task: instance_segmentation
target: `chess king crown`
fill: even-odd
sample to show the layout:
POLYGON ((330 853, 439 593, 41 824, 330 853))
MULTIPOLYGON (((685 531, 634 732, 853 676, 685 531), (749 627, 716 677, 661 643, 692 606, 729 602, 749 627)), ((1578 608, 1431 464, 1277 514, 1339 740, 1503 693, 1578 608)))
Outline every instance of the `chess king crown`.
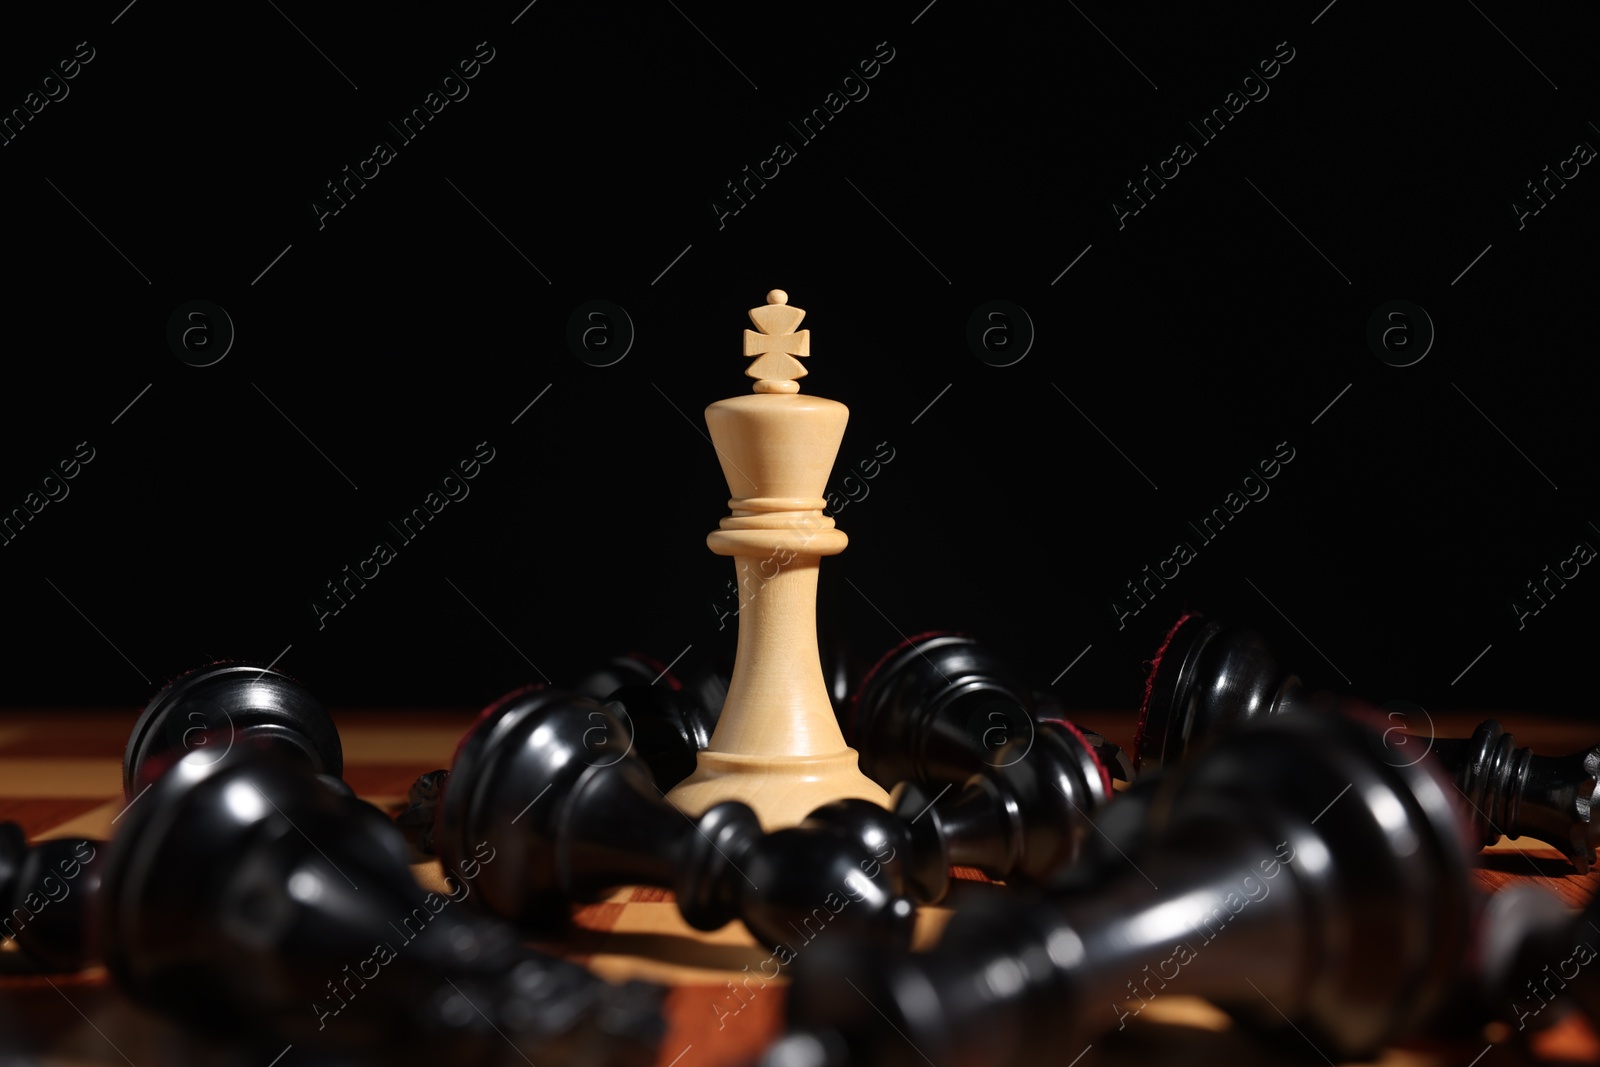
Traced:
POLYGON ((849 413, 846 406, 830 399, 800 394, 798 380, 809 372, 799 359, 810 355, 810 330, 795 330, 806 312, 788 305, 786 292, 772 289, 765 305, 748 312, 758 330, 744 330, 744 355, 755 359, 744 372, 757 380, 751 394, 722 400, 708 406, 704 415, 731 493, 730 514, 707 539, 713 553, 743 557, 757 552, 819 556, 838 554, 849 540, 823 512, 825 487, 843 437, 849 413))

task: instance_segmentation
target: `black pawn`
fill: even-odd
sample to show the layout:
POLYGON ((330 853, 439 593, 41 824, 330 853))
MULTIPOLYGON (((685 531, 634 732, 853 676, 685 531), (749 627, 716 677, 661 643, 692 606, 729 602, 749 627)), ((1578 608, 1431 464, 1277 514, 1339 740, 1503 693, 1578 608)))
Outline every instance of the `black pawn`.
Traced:
POLYGON ((106 966, 121 988, 136 1000, 198 1031, 280 1046, 285 1042, 339 1053, 372 1052, 408 1063, 589 1062, 648 1065, 661 1035, 660 989, 639 983, 609 986, 580 966, 524 948, 512 929, 465 906, 486 871, 516 863, 514 851, 482 839, 445 871, 453 883, 449 896, 424 892, 407 870, 404 843, 389 820, 282 751, 236 747, 219 760, 198 751, 181 759, 132 807, 108 851, 97 915, 106 966))
MULTIPOLYGON (((645 762, 658 789, 666 791, 695 771, 697 753, 708 745, 722 703, 719 696, 714 712, 696 700, 692 693, 709 691, 701 688, 674 689, 657 682, 627 684, 608 694, 603 704, 621 721, 630 741, 626 748, 645 762)), ((438 802, 451 772, 441 769, 421 774, 408 791, 407 806, 395 819, 411 847, 413 862, 421 862, 437 854, 435 835, 438 802)), ((502 702, 544 688, 533 684, 502 698, 502 702)), ((613 672, 605 671, 597 675, 608 680, 613 672)))
MULTIPOLYGON (((610 660, 579 678, 569 689, 578 695, 604 701, 625 687, 656 686, 675 693, 709 723, 699 747, 704 748, 725 703, 733 662, 722 655, 703 660, 684 674, 676 673, 676 663, 663 664, 659 659, 638 653, 629 653, 610 660)), ((839 683, 829 675, 830 697, 839 683)))
MULTIPOLYGON (((1180 618, 1153 661, 1134 747, 1136 764, 1142 771, 1179 761, 1193 748, 1244 721, 1299 709, 1333 712, 1361 703, 1350 698, 1308 690, 1296 674, 1281 666, 1261 634, 1247 627, 1227 626, 1193 613, 1180 618)), ((1501 837, 1532 836, 1561 849, 1581 875, 1595 863, 1600 826, 1592 811, 1600 801, 1600 746, 1564 756, 1541 756, 1519 746, 1497 721, 1485 720, 1467 739, 1406 737, 1396 726, 1389 741, 1408 758, 1419 759, 1430 750, 1453 778, 1470 806, 1481 845, 1491 845, 1501 837)))
POLYGON ((330 715, 313 694, 286 674, 269 668, 237 662, 220 662, 188 672, 168 684, 152 699, 136 723, 124 752, 123 773, 124 796, 131 801, 149 780, 193 750, 216 760, 235 747, 272 748, 308 766, 313 772, 340 779, 343 768, 342 745, 330 715))
POLYGON ((1336 1061, 1367 1056, 1432 1019, 1453 988, 1466 955, 1474 896, 1467 869, 1468 831, 1450 797, 1453 787, 1428 763, 1400 765, 1374 728, 1344 716, 1288 715, 1248 724, 1161 778, 1148 808, 1147 849, 1136 858, 1077 868, 1070 886, 1035 902, 986 898, 955 914, 936 949, 928 953, 870 951, 842 942, 819 943, 796 973, 786 1002, 791 1031, 763 1060, 766 1067, 914 1066, 929 1062, 1006 1067, 1065 1062, 1101 1031, 1128 1025, 1150 1000, 1183 993, 1208 998, 1248 1027, 1283 1033, 1286 1021, 1336 1061))
POLYGON ((721 704, 713 712, 694 700, 689 692, 656 685, 627 685, 606 696, 603 703, 623 724, 631 739, 631 750, 644 762, 658 788, 665 793, 696 770, 698 752, 707 747, 715 729, 721 704))
POLYGON ((906 891, 917 903, 932 904, 944 899, 951 886, 950 866, 970 866, 1011 885, 1040 886, 1080 859, 1094 830, 1091 815, 1113 798, 1112 777, 1088 738, 1067 723, 1039 722, 1032 736, 1014 739, 995 753, 994 760, 960 786, 931 787, 904 781, 891 790, 890 812, 861 800, 843 800, 818 808, 803 825, 829 826, 854 837, 876 855, 884 855, 891 884, 906 891))
POLYGON ((550 689, 517 693, 490 707, 459 748, 439 811, 436 842, 446 867, 467 857, 474 842, 492 839, 508 860, 484 871, 475 900, 493 912, 536 930, 556 930, 568 923, 572 903, 593 901, 621 885, 648 885, 672 889, 685 920, 697 929, 712 931, 738 918, 764 946, 790 946, 829 926, 890 943, 909 943, 915 908, 909 900, 892 892, 873 855, 847 836, 826 830, 794 827, 763 834, 753 810, 738 802, 724 802, 691 820, 667 802, 643 761, 629 750, 630 733, 604 704, 550 689))
MULTIPOLYGON (((964 781, 984 767, 997 765, 1000 750, 1017 739, 1032 739, 1038 722, 1060 717, 1054 702, 1041 708, 1032 692, 994 652, 973 638, 957 633, 937 631, 916 635, 888 652, 868 671, 852 703, 844 734, 858 753, 862 772, 887 789, 908 781, 935 788, 964 781)), ((1131 767, 1119 748, 1086 731, 1079 731, 1095 745, 1101 761, 1124 781, 1131 777, 1131 767)))
POLYGON ((85 920, 99 886, 106 842, 77 838, 63 838, 38 842, 30 847, 20 826, 11 822, 0 822, 0 940, 14 940, 30 969, 51 972, 76 971, 94 962, 95 955, 85 920))
POLYGON ((600 700, 620 688, 629 685, 647 685, 660 683, 674 689, 681 688, 681 682, 671 671, 669 665, 643 653, 631 652, 610 659, 578 678, 569 688, 576 693, 600 700))

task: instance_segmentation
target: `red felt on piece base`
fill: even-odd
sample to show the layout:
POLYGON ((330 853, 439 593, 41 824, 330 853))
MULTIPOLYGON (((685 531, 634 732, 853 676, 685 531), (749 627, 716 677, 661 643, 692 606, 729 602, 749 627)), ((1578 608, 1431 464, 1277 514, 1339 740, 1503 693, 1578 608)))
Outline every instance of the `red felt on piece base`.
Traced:
POLYGON ((1144 693, 1139 712, 1133 742, 1135 769, 1139 768, 1141 761, 1142 741, 1154 685, 1162 659, 1178 633, 1189 620, 1200 616, 1198 612, 1185 612, 1169 630, 1155 654, 1148 662, 1149 666, 1145 684, 1144 693))

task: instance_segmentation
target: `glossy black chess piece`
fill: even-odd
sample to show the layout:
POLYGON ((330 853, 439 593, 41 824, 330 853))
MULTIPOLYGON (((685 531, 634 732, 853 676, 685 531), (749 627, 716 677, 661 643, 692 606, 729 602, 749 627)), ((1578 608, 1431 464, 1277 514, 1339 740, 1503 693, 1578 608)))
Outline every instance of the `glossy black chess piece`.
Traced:
POLYGON ((702 722, 694 735, 703 749, 720 715, 727 693, 732 667, 731 657, 715 655, 702 659, 683 674, 675 670, 677 663, 663 664, 658 659, 638 653, 629 653, 610 660, 580 677, 578 681, 566 688, 578 695, 604 701, 625 687, 653 686, 666 689, 678 695, 702 722))
MULTIPOLYGON (((985 719, 977 732, 984 753, 963 752, 958 759, 970 770, 962 779, 931 786, 905 781, 894 787, 890 811, 867 803, 844 801, 822 807, 805 821, 809 826, 830 826, 855 838, 870 854, 881 859, 893 892, 905 892, 920 904, 941 901, 950 887, 950 865, 975 867, 994 878, 1017 884, 1037 884, 1076 860, 1093 828, 1089 816, 1113 796, 1111 779, 1129 777, 1132 769, 1121 749, 1062 720, 1027 720, 1020 736, 985 719)), ((643 759, 663 793, 695 769, 695 754, 707 744, 715 718, 659 680, 654 685, 630 684, 617 689, 604 704, 629 728, 630 751, 643 759)), ((449 772, 435 771, 412 786, 411 806, 399 819, 420 859, 429 853, 439 787, 449 772)), ((993 658, 968 638, 938 634, 931 653, 963 682, 972 682, 973 672, 960 670, 956 663, 993 658)), ((913 716, 897 738, 908 738, 916 750, 923 733, 933 732, 935 745, 943 741, 940 715, 913 716)), ((1024 698, 993 683, 982 694, 1012 712, 1007 722, 1015 721, 1024 698)), ((600 675, 609 682, 621 673, 610 667, 600 675)))
POLYGON ((657 787, 665 792, 695 771, 697 753, 708 745, 717 721, 717 714, 695 701, 688 691, 671 689, 658 685, 629 685, 617 689, 602 700, 606 707, 621 720, 632 741, 632 749, 648 768, 657 787))
POLYGON ((682 678, 672 673, 670 665, 654 670, 658 661, 632 654, 610 662, 610 668, 591 672, 569 689, 576 695, 601 701, 623 720, 634 738, 633 749, 646 761, 658 786, 665 791, 692 774, 696 766, 696 754, 709 745, 726 697, 733 663, 718 655, 701 661, 682 678), (644 667, 627 672, 620 665, 633 661, 644 667))
MULTIPOLYGON (((987 765, 994 766, 999 750, 1016 738, 1033 738, 1037 723, 1060 715, 1053 702, 1042 709, 1032 692, 997 655, 979 641, 954 632, 934 631, 914 636, 886 653, 866 674, 853 700, 844 735, 858 752, 861 771, 886 789, 907 781, 934 788, 963 781, 987 765)), ((1095 746, 1099 760, 1120 780, 1131 779, 1132 767, 1123 751, 1095 733, 1075 728, 1095 746)))
POLYGON ((0 941, 14 941, 29 970, 60 972, 79 970, 94 961, 95 954, 84 918, 100 883, 105 842, 80 838, 61 838, 37 842, 30 846, 19 824, 0 821, 0 941))
POLYGON ((152 770, 175 762, 191 751, 203 751, 214 760, 238 746, 274 748, 307 765, 313 772, 339 779, 343 771, 343 752, 338 733, 325 708, 310 691, 282 671, 247 663, 226 661, 191 670, 164 686, 146 707, 130 734, 123 760, 123 783, 126 800, 135 798, 135 783, 152 779, 152 770))
POLYGON ((439 809, 436 839, 442 861, 449 867, 467 857, 475 841, 494 840, 508 861, 485 870, 473 899, 492 912, 535 930, 556 930, 568 923, 572 903, 594 901, 620 885, 648 885, 673 889, 682 917, 697 929, 714 930, 738 918, 763 945, 781 947, 824 927, 883 943, 908 943, 916 912, 911 900, 892 892, 875 856, 850 837, 822 828, 791 827, 764 834, 753 811, 742 803, 726 801, 691 819, 667 803, 641 758, 629 750, 631 735, 619 718, 599 702, 559 690, 532 689, 515 692, 490 707, 460 745, 439 809))
POLYGON ((424 892, 407 869, 404 843, 390 821, 283 750, 236 746, 219 759, 199 751, 180 758, 128 812, 108 850, 95 914, 106 966, 119 986, 137 1001, 200 1032, 344 1053, 362 1052, 410 1063, 593 1062, 633 1065, 650 1064, 663 1029, 658 986, 605 984, 582 967, 523 947, 512 928, 461 904, 474 897, 484 873, 518 861, 498 840, 476 839, 446 869, 450 894, 424 892))
MULTIPOLYGON (((338 775, 342 773, 342 748, 333 722, 316 698, 287 675, 256 665, 230 661, 215 663, 187 672, 165 685, 149 703, 131 731, 123 757, 124 797, 132 802, 145 784, 189 751, 202 752, 205 759, 220 759, 233 748, 273 749, 324 775, 348 794, 338 775)), ((0 925, 0 935, 13 939, 38 970, 75 971, 96 961, 87 920, 100 885, 105 842, 74 838, 38 842, 30 848, 15 824, 0 824, 0 902, 9 918, 0 925)))
POLYGON ((671 671, 671 666, 646 653, 630 652, 609 659, 582 675, 568 687, 571 691, 599 699, 626 685, 650 685, 660 682, 673 689, 681 688, 681 682, 671 671))
POLYGON ((875 854, 882 855, 887 845, 890 883, 920 903, 938 903, 951 888, 950 866, 969 866, 1013 885, 1041 886, 1079 859, 1094 828, 1090 817, 1114 797, 1111 775, 1088 738, 1068 723, 1040 722, 1031 735, 1009 741, 960 788, 948 783, 939 789, 906 781, 892 788, 889 811, 861 800, 840 800, 815 810, 802 825, 830 826, 859 840, 875 854))
MULTIPOLYGON (((1142 770, 1181 761, 1192 747, 1244 721, 1297 709, 1334 712, 1359 700, 1308 690, 1296 674, 1281 666, 1260 633, 1243 626, 1225 626, 1193 612, 1177 621, 1152 663, 1135 743, 1135 764, 1142 770)), ((1595 863, 1600 821, 1592 812, 1600 800, 1600 746, 1563 756, 1542 756, 1518 746, 1497 721, 1481 722, 1470 738, 1406 738, 1398 724, 1390 731, 1391 743, 1408 748, 1416 759, 1430 749, 1452 776, 1473 813, 1480 843, 1487 846, 1501 838, 1528 835, 1559 848, 1582 874, 1595 863)))
POLYGON ((924 954, 870 950, 844 942, 818 943, 795 973, 786 1004, 791 1033, 770 1049, 764 1067, 918 1067, 928 1062, 1003 1067, 1066 1062, 1101 1031, 1128 1025, 1151 999, 1178 993, 1205 996, 1248 1027, 1282 1031, 1286 1021, 1333 1059, 1362 1058, 1426 1022, 1451 990, 1466 953, 1473 895, 1467 863, 1471 832, 1451 799, 1452 787, 1430 760, 1405 765, 1374 727, 1350 717, 1296 714, 1249 722, 1159 779, 1147 809, 1146 847, 1135 858, 1076 868, 1071 882, 1039 901, 982 899, 956 912, 936 949, 924 954))
POLYGON ((1553 894, 1533 884, 1511 886, 1494 893, 1486 903, 1483 924, 1486 932, 1477 954, 1481 962, 1474 972, 1478 1013, 1501 1021, 1514 1035, 1549 1027, 1571 1008, 1581 1010, 1593 1026, 1600 1027, 1600 896, 1592 897, 1586 907, 1576 912, 1567 908, 1553 894))
MULTIPOLYGON (((608 693, 602 702, 621 721, 631 741, 627 749, 643 760, 658 788, 664 792, 696 770, 696 754, 708 744, 722 700, 715 696, 716 677, 708 675, 688 688, 674 688, 661 683, 630 682, 608 693), (717 699, 715 711, 697 700, 696 693, 717 699)), ((422 774, 408 791, 407 806, 395 819, 412 848, 413 862, 419 862, 437 854, 435 835, 438 801, 451 772, 441 769, 422 774)), ((585 677, 607 684, 622 673, 613 666, 585 677)), ((535 684, 513 692, 502 700, 537 691, 543 686, 535 684)), ((722 695, 726 693, 726 679, 721 679, 722 695)), ((577 695, 603 699, 591 693, 577 695)))
MULTIPOLYGON (((937 903, 950 888, 950 865, 975 867, 994 878, 1018 884, 1036 884, 1076 860, 1092 828, 1089 815, 1112 797, 1112 777, 1126 779, 1131 772, 1123 751, 1063 720, 1028 721, 1021 737, 1012 737, 1006 727, 984 724, 979 732, 987 749, 982 758, 969 751, 960 757, 970 771, 962 780, 931 787, 907 781, 895 786, 890 812, 871 804, 845 801, 823 807, 805 821, 811 826, 830 826, 855 838, 870 854, 880 859, 894 893, 906 892, 919 903, 937 903), (1110 768, 1101 760, 1107 753, 1114 753, 1110 768)), ((716 720, 659 681, 653 685, 624 685, 604 703, 630 730, 632 752, 642 757, 663 793, 694 769, 695 754, 706 745, 716 720)), ((431 836, 438 788, 449 772, 435 771, 419 780, 412 790, 411 807, 399 819, 420 858, 429 853, 421 835, 431 836)), ((968 638, 937 642, 932 652, 959 677, 969 681, 972 674, 959 672, 949 651, 968 657, 989 655, 968 638)), ((1021 708, 1021 697, 995 684, 984 694, 1012 710, 1021 708)), ((938 716, 914 717, 910 729, 937 732, 942 724, 938 716)), ((609 680, 619 673, 610 669, 602 675, 609 680)), ((913 749, 920 735, 911 735, 913 749)))

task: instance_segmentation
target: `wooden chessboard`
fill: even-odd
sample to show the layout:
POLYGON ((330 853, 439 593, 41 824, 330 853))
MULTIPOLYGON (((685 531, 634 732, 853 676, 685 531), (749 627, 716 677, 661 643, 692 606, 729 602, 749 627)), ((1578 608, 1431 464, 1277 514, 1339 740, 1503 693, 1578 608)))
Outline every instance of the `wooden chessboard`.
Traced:
MULTIPOLYGON (((707 935, 683 923, 668 892, 633 887, 575 911, 576 929, 562 940, 539 945, 589 965, 608 979, 638 977, 669 983, 669 1028, 661 1047, 658 1067, 728 1067, 752 1063, 781 1030, 785 978, 762 982, 762 965, 769 957, 737 923, 707 935)), ((18 822, 32 839, 68 836, 108 838, 122 809, 121 757, 136 711, 0 711, 0 819, 18 822)), ((98 968, 74 976, 13 975, 15 955, 0 951, 0 1063, 7 1053, 33 1047, 50 1067, 124 1064, 174 1066, 171 1027, 127 1003, 98 968)), ((422 772, 446 766, 475 711, 336 711, 345 754, 345 779, 357 793, 386 810, 397 811, 411 782, 422 772)), ((1227 1016, 1193 996, 1162 995, 1142 1010, 1136 1024, 1097 1037, 1077 1067, 1278 1063, 1294 1053, 1268 1047, 1232 1026, 1227 1016)), ((1457 1042, 1433 1042, 1389 1050, 1378 1062, 1387 1067, 1464 1067, 1488 1049, 1482 1067, 1516 1063, 1600 1063, 1600 1040, 1582 1019, 1572 1016, 1523 1040, 1503 1032, 1457 1042)), ((1490 890, 1532 881, 1556 892, 1573 907, 1585 903, 1600 885, 1600 874, 1577 876, 1555 850, 1522 838, 1482 854, 1476 876, 1490 890)), ((1518 741, 1548 752, 1572 751, 1586 742, 1584 725, 1525 721, 1510 716, 1518 741)), ((1130 713, 1079 714, 1077 721, 1126 746, 1134 719, 1130 713)), ((928 908, 918 917, 917 942, 931 944, 950 914, 946 908, 928 908)), ((1468 734, 1480 716, 1435 716, 1441 735, 1468 734)), ((1006 892, 972 871, 958 871, 962 893, 1006 892)), ((413 869, 429 888, 445 888, 437 863, 413 869)), ((1300 1050, 1306 1063, 1323 1062, 1310 1047, 1300 1050)), ((294 1049, 275 1067, 295 1067, 294 1049)), ((1078 1051, 1065 1049, 1063 1065, 1078 1051)))

